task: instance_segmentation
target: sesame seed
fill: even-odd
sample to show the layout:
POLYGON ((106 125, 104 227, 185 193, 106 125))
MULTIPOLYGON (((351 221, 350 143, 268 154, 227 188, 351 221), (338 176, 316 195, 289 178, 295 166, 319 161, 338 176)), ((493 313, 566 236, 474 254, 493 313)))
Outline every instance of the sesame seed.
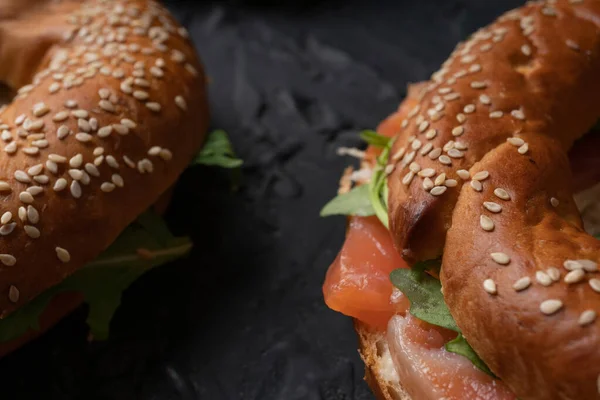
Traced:
POLYGON ((71 183, 70 188, 71 195, 75 198, 80 198, 82 194, 82 190, 80 185, 78 181, 77 180, 73 180, 71 183))
POLYGON ((25 121, 26 117, 26 115, 24 114, 20 114, 15 120, 15 125, 19 126, 25 121))
POLYGON ((536 271, 536 281, 542 285, 545 286, 549 286, 551 285, 553 281, 549 275, 546 272, 542 271, 536 271))
POLYGON ((175 97, 175 104, 184 111, 187 110, 187 104, 185 100, 182 96, 179 95, 175 97))
MULTIPOLYGON (((20 293, 16 286, 12 285, 9 288, 9 292, 8 296, 9 300, 13 303, 17 303, 19 299, 20 295, 20 293)), ((3 264, 8 265, 12 265, 15 263, 6 263, 5 260, 5 256, 9 256, 13 258, 12 256, 4 254, 0 255, 0 260, 3 264)))
POLYGON ((150 72, 154 77, 161 78, 164 76, 164 73, 162 69, 156 66, 154 66, 150 68, 150 72))
POLYGON ((159 103, 155 102, 149 102, 145 104, 147 108, 151 110, 151 111, 158 112, 161 110, 161 106, 159 103))
POLYGON ((551 315, 557 312, 563 307, 563 303, 559 300, 555 299, 549 299, 551 300, 546 300, 541 303, 540 306, 540 310, 543 314, 547 315, 551 315))
POLYGON ((65 189, 68 183, 66 179, 62 178, 59 178, 55 183, 53 189, 58 192, 59 191, 61 191, 65 189))
MULTIPOLYGON (((403 177, 402 182, 402 184, 406 185, 410 185, 414 177, 414 172, 410 171, 403 177)), ((138 162, 138 169, 140 173, 142 173, 146 172, 144 164, 143 164, 142 161, 138 162)))
POLYGON ((523 120, 525 119, 525 115, 523 111, 521 110, 512 110, 511 113, 511 115, 515 118, 519 120, 523 120))
POLYGON ((451 149, 450 149, 447 154, 451 157, 454 158, 460 158, 464 157, 464 153, 461 151, 455 148, 451 149))
POLYGON ((589 284, 592 289, 597 292, 600 293, 600 279, 599 279, 594 278, 589 280, 589 284))
POLYGON ((501 111, 494 111, 490 113, 489 116, 492 119, 497 119, 502 117, 503 116, 503 112, 501 111))
POLYGON ((436 171, 432 168, 425 168, 419 172, 419 176, 424 177, 431 177, 435 175, 436 171))
POLYGON ((100 98, 103 99, 107 99, 109 98, 111 93, 109 89, 105 88, 100 88, 98 92, 100 98))
POLYGON ((65 107, 72 109, 72 108, 76 108, 78 105, 77 101, 73 100, 67 100, 65 103, 65 107))
POLYGON ((480 218, 480 225, 482 229, 489 232, 494 230, 495 225, 492 219, 485 215, 481 215, 480 218))
POLYGON ((71 115, 76 118, 79 119, 86 119, 90 116, 89 115, 88 111, 82 109, 78 109, 71 112, 71 115))
POLYGON ((27 183, 31 182, 31 180, 28 174, 25 172, 21 170, 17 170, 14 172, 14 176, 16 180, 23 183, 27 183))
POLYGON ((123 187, 124 185, 124 181, 122 177, 118 174, 113 174, 111 178, 112 182, 118 187, 123 187))
POLYGON ((461 136, 464 132, 464 127, 462 126, 458 126, 452 129, 452 135, 456 137, 457 136, 461 136))
POLYGON ((65 263, 69 262, 70 260, 70 253, 65 249, 60 247, 56 247, 55 250, 57 256, 59 260, 65 263))
POLYGON ((115 158, 111 155, 107 155, 106 157, 106 161, 109 166, 115 169, 119 169, 119 165, 115 158))
POLYGON ((26 234, 31 238, 35 239, 40 237, 40 231, 36 227, 29 225, 25 225, 23 228, 26 234))
POLYGON ((95 118, 90 118, 89 123, 90 127, 92 131, 96 131, 98 128, 98 120, 95 118))
POLYGON ((69 113, 65 111, 61 111, 61 112, 55 114, 53 118, 52 116, 52 121, 57 122, 61 122, 69 118, 69 113))
POLYGON ((139 100, 146 100, 149 98, 149 94, 145 91, 139 90, 137 90, 133 92, 133 97, 139 100))
POLYGON ((413 151, 411 152, 406 154, 404 157, 402 162, 404 166, 407 165, 414 160, 416 153, 417 152, 413 151))
POLYGON ((581 326, 589 325, 590 324, 596 320, 597 316, 596 312, 592 310, 586 310, 581 313, 577 323, 581 326))
POLYGON ((460 98, 460 94, 458 93, 451 93, 444 96, 444 100, 448 101, 452 101, 456 100, 460 98))
POLYGON ((520 291, 524 290, 529 287, 531 283, 531 279, 528 277, 523 277, 519 279, 513 284, 513 289, 516 291, 520 291))
POLYGON ((99 156, 94 159, 94 165, 97 166, 101 165, 104 160, 104 156, 102 155, 99 156))
POLYGON ((508 142, 512 145, 518 147, 522 146, 525 142, 524 140, 518 137, 511 137, 507 139, 507 143, 508 142))
POLYGON ((560 280, 560 272, 557 268, 553 267, 551 267, 546 270, 547 275, 552 279, 552 281, 556 282, 560 280))
POLYGON ((464 114, 460 113, 459 112, 456 116, 457 121, 462 124, 463 123, 465 122, 467 118, 466 117, 464 114))
POLYGON ((38 223, 39 221, 39 214, 37 210, 37 209, 30 205, 28 205, 27 210, 27 217, 30 222, 34 224, 38 223))
POLYGON ((43 192, 43 188, 39 186, 31 186, 25 190, 33 196, 36 196, 42 193, 43 192))
POLYGON ((121 124, 130 129, 134 129, 138 126, 137 125, 133 120, 126 118, 122 119, 121 120, 121 124))
POLYGON ((67 158, 63 156, 61 156, 57 154, 49 154, 48 157, 49 160, 56 163, 65 163, 67 160, 67 158))
POLYGON ((472 180, 470 183, 470 185, 475 191, 480 192, 481 192, 483 188, 481 182, 476 180, 472 180))
MULTIPOLYGON (((159 155, 163 160, 168 161, 172 159, 172 153, 170 150, 166 149, 162 149, 159 155)), ((431 145, 429 142, 424 148, 424 149, 429 145, 431 145)), ((423 151, 420 152, 423 154, 423 151)))
POLYGON ((43 164, 38 164, 29 168, 27 172, 30 176, 34 176, 38 175, 42 172, 43 168, 43 164))
POLYGON ((101 184, 101 190, 104 192, 111 192, 115 189, 115 185, 113 183, 107 182, 105 182, 101 184))
POLYGON ((29 192, 25 191, 21 192, 20 191, 19 197, 20 201, 26 204, 29 204, 33 202, 34 201, 33 197, 29 192))
POLYGON ((77 140, 84 143, 88 142, 92 140, 92 136, 90 134, 82 132, 75 134, 76 141, 77 140))
POLYGON ((566 45, 570 48, 576 51, 578 51, 580 50, 580 46, 577 43, 570 39, 567 39, 566 41, 566 45))
POLYGON ((445 186, 435 186, 430 190, 430 194, 434 195, 435 196, 439 196, 443 194, 447 189, 447 187, 445 186))
POLYGON ((392 160, 394 161, 398 161, 405 153, 406 149, 403 147, 402 147, 392 156, 392 160))
POLYGON ((69 160, 69 165, 73 168, 78 168, 82 165, 83 161, 83 157, 80 153, 76 155, 69 160))
POLYGON ((28 155, 35 155, 39 153, 39 148, 35 147, 26 147, 22 149, 23 152, 28 155))
POLYGON ((554 207, 558 207, 560 203, 558 199, 554 197, 553 196, 550 200, 551 205, 554 207))
POLYGON ((16 142, 12 142, 5 146, 4 151, 9 154, 14 154, 17 150, 17 144, 16 142))
POLYGON ((581 259, 583 260, 577 260, 582 266, 585 271, 590 272, 597 272, 598 270, 598 264, 595 262, 591 260, 581 259))
POLYGON ((33 106, 33 108, 32 112, 34 116, 39 118, 45 115, 50 112, 50 110, 48 106, 42 102, 37 104, 33 106))
MULTIPOLYGON (((16 262, 16 258, 13 256, 9 254, 0 254, 0 262, 5 265, 7 266, 11 266, 15 264, 16 262)), ((14 286, 11 286, 12 289, 13 287, 16 291, 17 290, 17 294, 16 296, 18 300, 18 291, 14 286)))
POLYGON ((108 137, 112 133, 113 127, 109 125, 110 126, 106 126, 99 129, 97 134, 98 134, 99 137, 104 138, 108 137))
POLYGON ((121 135, 125 135, 129 133, 129 129, 127 126, 120 124, 113 124, 112 126, 115 131, 119 134, 121 135))
POLYGON ((579 282, 584 278, 585 274, 584 270, 582 269, 576 269, 567 273, 564 279, 564 282, 568 284, 578 283, 579 282))
POLYGON ((10 211, 6 211, 8 212, 3 213, 1 218, 0 219, 0 223, 5 224, 9 223, 12 219, 12 214, 10 211))
POLYGON ((422 185, 423 189, 427 191, 431 190, 434 186, 434 184, 432 180, 428 177, 426 177, 423 181, 422 185))
POLYGON ((521 154, 525 154, 527 153, 529 148, 527 143, 524 144, 518 148, 518 153, 521 154))
MULTIPOLYGON (((415 173, 418 173, 421 169, 420 165, 418 163, 414 162, 412 162, 409 166, 409 170, 415 173)), ((387 166, 386 169, 389 167, 391 166, 387 166)))
POLYGON ((51 172, 55 174, 57 174, 58 170, 58 165, 54 162, 50 160, 47 160, 46 163, 46 168, 51 172))
POLYGON ((469 72, 472 73, 476 73, 481 71, 482 69, 481 65, 479 64, 474 64, 469 67, 469 72))
POLYGON ((484 202, 483 205, 488 211, 495 213, 500 213, 502 210, 502 206, 494 202, 484 202))
POLYGON ((444 173, 442 173, 438 175, 434 181, 434 184, 437 186, 441 186, 446 180, 446 174, 444 173))
POLYGON ((191 64, 187 63, 185 64, 185 68, 191 75, 196 76, 198 75, 198 73, 197 71, 191 64))
POLYGON ((500 252, 495 252, 490 254, 492 260, 499 264, 504 265, 506 265, 510 263, 510 258, 507 254, 500 252))
POLYGON ((486 105, 490 105, 491 104, 491 100, 489 96, 484 94, 482 94, 481 96, 480 94, 479 100, 482 104, 486 105))
POLYGON ((508 192, 505 190, 501 188, 497 188, 494 190, 494 194, 499 198, 503 200, 510 200, 511 198, 508 192))
POLYGON ((437 134, 437 130, 435 129, 431 129, 429 130, 428 130, 425 136, 428 140, 430 140, 434 138, 437 134))
POLYGON ((9 223, 0 227, 0 235, 5 236, 6 236, 12 233, 14 230, 17 224, 13 222, 14 223, 9 223))
POLYGON ((441 155, 438 159, 440 163, 444 164, 445 165, 451 165, 451 161, 450 157, 449 157, 445 155, 441 155))
POLYGON ((12 190, 12 189, 9 183, 5 181, 0 181, 0 192, 11 192, 12 190))
POLYGON ((68 172, 72 179, 77 180, 81 180, 83 175, 82 171, 78 169, 70 169, 68 172))
POLYGON ((495 282, 491 279, 487 279, 483 281, 483 287, 486 292, 490 294, 497 294, 497 287, 495 282))
POLYGON ((86 163, 85 165, 85 169, 87 172, 89 174, 95 177, 97 177, 101 174, 100 173, 98 169, 94 164, 90 163, 86 163))
POLYGON ((474 89, 483 89, 488 87, 487 83, 480 81, 474 81, 469 85, 474 89))
POLYGON ((100 108, 107 112, 114 113, 115 111, 115 107, 113 103, 108 100, 103 100, 105 99, 101 100, 100 100, 98 104, 100 108))
POLYGON ((428 155, 428 157, 433 160, 433 159, 437 159, 441 154, 442 152, 442 148, 434 148, 428 155))
POLYGON ((96 147, 93 152, 93 155, 96 156, 102 155, 104 152, 104 148, 102 147, 96 147))
POLYGON ((63 139, 70 134, 70 131, 68 127, 64 125, 61 125, 57 130, 57 136, 59 139, 63 139))

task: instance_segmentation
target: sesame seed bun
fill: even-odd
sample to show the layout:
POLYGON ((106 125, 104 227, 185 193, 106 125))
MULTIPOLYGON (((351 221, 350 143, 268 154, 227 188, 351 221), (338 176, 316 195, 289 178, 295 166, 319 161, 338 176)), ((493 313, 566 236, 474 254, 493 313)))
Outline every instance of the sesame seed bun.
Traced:
POLYGON ((407 100, 417 103, 394 127, 398 133, 392 149, 388 169, 390 229, 400 254, 410 263, 443 256, 441 274, 444 297, 455 320, 478 355, 521 399, 600 399, 600 320, 600 281, 598 273, 600 242, 585 232, 573 196, 573 179, 567 155, 574 142, 588 132, 600 117, 600 109, 592 97, 600 91, 600 41, 600 2, 588 0, 561 0, 531 3, 508 13, 461 44, 419 93, 410 93, 407 100))
MULTIPOLYGON (((0 111, 0 201, 0 317, 5 317, 95 258, 112 243, 123 229, 157 200, 172 185, 202 144, 209 123, 204 74, 187 32, 155 1, 0 0, 0 80, 18 95, 0 111)), ((48 327, 80 303, 72 298, 48 308, 48 327)))

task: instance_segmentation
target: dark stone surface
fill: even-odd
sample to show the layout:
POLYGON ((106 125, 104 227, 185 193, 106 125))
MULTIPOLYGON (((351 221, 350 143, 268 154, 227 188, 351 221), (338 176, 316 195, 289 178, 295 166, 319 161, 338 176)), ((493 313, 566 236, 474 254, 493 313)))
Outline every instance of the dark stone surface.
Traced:
POLYGON ((240 190, 231 193, 228 172, 201 167, 186 172, 178 185, 168 219, 175 233, 191 235, 197 243, 191 258, 150 272, 125 293, 123 304, 113 322, 112 338, 105 343, 86 344, 85 309, 76 312, 39 340, 0 361, 1 396, 12 399, 329 399, 373 399, 362 379, 363 373, 350 320, 327 309, 322 300, 320 284, 343 239, 344 218, 319 219, 318 210, 334 194, 340 173, 351 160, 335 156, 337 146, 359 144, 355 135, 361 128, 372 128, 398 105, 408 82, 426 79, 448 55, 455 43, 505 10, 522 2, 517 0, 413 0, 319 2, 315 1, 241 1, 220 3, 170 1, 169 6, 189 28, 209 74, 213 126, 227 129, 245 162, 240 190))

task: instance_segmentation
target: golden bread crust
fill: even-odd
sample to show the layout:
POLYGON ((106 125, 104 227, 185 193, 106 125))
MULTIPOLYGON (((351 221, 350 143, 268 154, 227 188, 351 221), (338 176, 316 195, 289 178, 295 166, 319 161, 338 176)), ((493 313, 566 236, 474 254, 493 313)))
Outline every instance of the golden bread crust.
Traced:
POLYGON ((0 111, 0 133, 3 143, 0 147, 0 191, 2 224, 0 231, 0 315, 4 317, 46 289, 56 284, 102 252, 132 220, 152 205, 186 167, 203 141, 208 122, 205 80, 201 66, 186 33, 159 3, 147 0, 115 1, 59 1, 41 0, 23 3, 31 7, 21 7, 22 0, 0 0, 0 10, 11 9, 6 13, 0 12, 0 80, 19 92, 16 99, 0 111))
POLYGON ((600 242, 585 233, 572 197, 572 179, 566 154, 573 142, 585 134, 600 117, 600 108, 591 98, 600 91, 600 0, 535 2, 508 13, 458 47, 425 89, 408 99, 420 103, 399 126, 390 161, 395 168, 389 177, 390 226, 400 253, 409 261, 437 258, 444 253, 441 278, 448 307, 468 341, 493 371, 522 399, 598 399, 598 377, 600 373, 600 327, 594 313, 600 312, 600 283, 596 270, 600 257, 600 242), (574 264, 567 260, 586 260, 574 264))

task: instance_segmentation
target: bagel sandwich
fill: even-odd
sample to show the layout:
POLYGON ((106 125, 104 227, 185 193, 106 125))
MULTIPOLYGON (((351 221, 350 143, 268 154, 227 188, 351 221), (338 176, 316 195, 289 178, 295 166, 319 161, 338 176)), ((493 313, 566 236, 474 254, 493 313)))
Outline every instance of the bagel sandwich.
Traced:
POLYGON ((10 95, 0 111, 0 356, 7 354, 45 331, 82 303, 87 303, 90 337, 103 340, 108 336, 110 320, 120 302, 122 292, 146 271, 187 254, 192 246, 189 238, 172 236, 160 214, 178 176, 191 164, 237 167, 241 162, 234 155, 226 134, 220 130, 206 136, 209 121, 204 72, 187 33, 158 2, 147 0, 0 0, 0 80, 2 92, 10 95))
POLYGON ((379 398, 388 400, 469 399, 525 399, 530 400, 600 399, 600 280, 599 201, 600 163, 598 157, 600 108, 592 98, 600 88, 600 0, 556 0, 531 2, 505 14, 458 45, 449 58, 429 81, 411 85, 404 103, 374 131, 365 131, 361 135, 369 145, 366 151, 342 148, 339 153, 360 157, 360 169, 348 169, 341 180, 338 196, 323 208, 321 215, 349 215, 345 244, 328 271, 323 288, 327 306, 354 318, 367 380, 379 398))

